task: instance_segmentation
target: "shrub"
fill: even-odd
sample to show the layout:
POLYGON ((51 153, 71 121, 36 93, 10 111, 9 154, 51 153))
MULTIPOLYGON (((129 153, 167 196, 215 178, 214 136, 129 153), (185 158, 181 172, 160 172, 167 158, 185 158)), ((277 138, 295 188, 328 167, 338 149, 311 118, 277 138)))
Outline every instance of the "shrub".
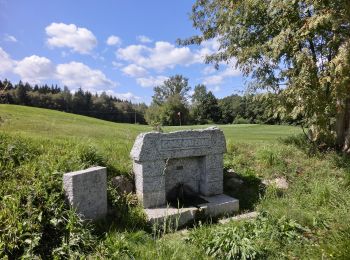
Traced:
POLYGON ((87 223, 83 222, 76 213, 66 205, 62 186, 62 176, 64 172, 77 170, 94 165, 103 163, 102 158, 94 147, 88 145, 84 146, 65 141, 54 143, 50 141, 37 141, 20 137, 12 137, 1 133, 0 140, 0 171, 1 175, 0 202, 0 258, 7 257, 12 258, 27 257, 32 258, 36 256, 43 258, 77 256, 83 252, 89 252, 95 243, 87 223))
POLYGON ((238 116, 234 119, 233 124, 249 124, 250 122, 250 120, 243 118, 239 116, 238 116))

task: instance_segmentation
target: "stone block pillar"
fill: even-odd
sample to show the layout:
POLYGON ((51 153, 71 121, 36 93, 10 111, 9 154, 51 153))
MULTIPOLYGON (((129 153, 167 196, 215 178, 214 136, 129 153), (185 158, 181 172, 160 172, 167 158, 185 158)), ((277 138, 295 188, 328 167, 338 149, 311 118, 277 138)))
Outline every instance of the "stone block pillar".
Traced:
POLYGON ((78 213, 85 219, 97 219, 103 217, 107 214, 107 172, 105 167, 94 167, 89 169, 73 172, 67 173, 63 175, 63 185, 64 189, 67 199, 71 206, 75 208, 78 213))
POLYGON ((157 161, 153 161, 133 162, 133 168, 135 179, 136 193, 142 204, 146 208, 150 208, 160 206, 166 204, 165 191, 165 175, 164 170, 166 165, 164 160, 157 161))
POLYGON ((201 174, 201 184, 200 186, 201 190, 200 190, 203 195, 208 196, 216 195, 224 193, 223 192, 223 154, 210 154, 205 157, 205 174, 201 174))

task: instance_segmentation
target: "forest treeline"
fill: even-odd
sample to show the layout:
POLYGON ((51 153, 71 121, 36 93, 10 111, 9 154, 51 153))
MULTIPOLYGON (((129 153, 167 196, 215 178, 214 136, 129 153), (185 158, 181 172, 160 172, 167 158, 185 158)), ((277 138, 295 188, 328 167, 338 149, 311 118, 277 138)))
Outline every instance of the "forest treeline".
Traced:
POLYGON ((24 83, 20 80, 18 84, 13 84, 9 81, 5 79, 4 81, 0 81, 0 103, 23 105, 51 109, 93 117, 110 121, 128 123, 135 123, 145 124, 144 114, 147 107, 144 103, 136 104, 126 100, 122 100, 113 96, 109 95, 104 92, 100 94, 94 94, 88 91, 83 91, 80 87, 77 92, 72 93, 67 87, 61 88, 56 85, 49 86, 46 84, 33 86, 28 83, 24 83))
POLYGON ((164 83, 154 88, 154 93, 152 102, 150 106, 146 111, 145 118, 148 123, 152 125, 169 125, 192 124, 206 124, 210 123, 227 124, 233 123, 238 124, 246 123, 259 124, 299 124, 302 119, 300 113, 293 117, 282 115, 283 111, 279 111, 275 101, 280 98, 275 94, 270 93, 258 94, 247 94, 243 96, 234 94, 218 100, 214 95, 205 85, 201 84, 194 86, 193 91, 190 96, 191 88, 188 83, 188 78, 179 75, 175 75, 164 81, 164 83))
POLYGON ((180 75, 176 75, 171 77, 161 85, 154 88, 154 93, 153 100, 150 107, 143 103, 133 103, 129 101, 120 99, 102 92, 101 94, 94 94, 88 91, 84 91, 80 88, 75 92, 71 92, 67 86, 61 88, 56 85, 33 85, 19 81, 16 85, 6 79, 0 82, 0 103, 23 105, 51 109, 93 117, 116 122, 145 124, 156 125, 175 125, 186 124, 206 124, 210 123, 225 124, 229 124, 233 123, 238 124, 246 123, 267 124, 279 124, 283 123, 292 124, 297 124, 300 119, 285 118, 282 120, 274 111, 270 99, 266 99, 263 95, 253 94, 240 96, 235 94, 220 99, 216 98, 212 92, 207 90, 206 86, 200 84, 194 87, 193 95, 188 94, 191 89, 188 83, 188 79, 180 75))

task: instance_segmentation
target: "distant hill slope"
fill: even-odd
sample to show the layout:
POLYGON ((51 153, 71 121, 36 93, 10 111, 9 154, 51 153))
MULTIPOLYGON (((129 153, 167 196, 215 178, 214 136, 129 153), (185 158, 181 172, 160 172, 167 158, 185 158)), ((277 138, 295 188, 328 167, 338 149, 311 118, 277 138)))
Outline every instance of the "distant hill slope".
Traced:
MULTIPOLYGON (((22 136, 38 139, 68 140, 74 142, 91 144, 100 150, 109 161, 113 165, 121 171, 129 171, 131 162, 129 158, 129 152, 137 135, 142 132, 150 131, 153 129, 149 126, 110 122, 89 117, 46 109, 37 108, 25 106, 9 105, 0 104, 0 131, 12 134, 18 134, 22 136)), ((220 125, 219 127, 224 131, 227 141, 240 142, 272 142, 289 135, 299 133, 301 129, 291 126, 267 125, 220 125)), ((197 126, 165 127, 165 131, 188 129, 204 128, 209 126, 197 126)))
MULTIPOLYGON (((140 132, 153 130, 150 126, 121 123, 116 123, 79 115, 52 110, 25 106, 11 105, 0 104, 0 115, 1 119, 0 126, 0 131, 23 134, 31 137, 66 138, 82 138, 97 139, 99 143, 103 139, 111 139, 130 140, 135 138, 140 132)), ((274 125, 262 125, 245 124, 241 125, 218 125, 225 132, 226 138, 233 139, 233 141, 246 142, 253 141, 272 141, 285 136, 293 134, 300 133, 300 129, 294 126, 274 125)), ((165 131, 176 131, 184 129, 195 129, 209 127, 206 125, 196 125, 194 126, 182 126, 164 127, 165 131)))
POLYGON ((152 129, 148 126, 119 123, 116 123, 85 116, 69 113, 52 110, 26 106, 10 105, 6 105, 0 104, 0 115, 2 119, 0 130, 20 133, 35 137, 39 136, 40 137, 58 138, 62 137, 95 138, 106 138, 111 137, 124 139, 127 135, 135 135, 141 131, 152 129))

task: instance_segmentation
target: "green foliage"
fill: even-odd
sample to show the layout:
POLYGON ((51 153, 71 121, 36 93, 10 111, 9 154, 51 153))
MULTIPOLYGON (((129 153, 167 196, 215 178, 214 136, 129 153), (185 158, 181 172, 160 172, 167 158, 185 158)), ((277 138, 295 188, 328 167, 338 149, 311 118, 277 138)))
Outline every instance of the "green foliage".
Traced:
POLYGON ((147 110, 145 116, 147 123, 154 127, 165 125, 180 125, 180 118, 181 120, 181 124, 186 124, 188 121, 188 114, 189 112, 186 104, 183 103, 178 95, 176 95, 168 98, 166 102, 161 105, 157 105, 153 102, 147 110))
POLYGON ((87 167, 98 164, 104 165, 96 149, 67 142, 54 143, 46 140, 45 144, 16 136, 12 137, 1 133, 0 140, 0 169, 2 186, 0 190, 1 205, 0 210, 0 246, 0 256, 14 258, 21 256, 31 257, 38 256, 45 258, 57 256, 61 258, 80 254, 80 252, 89 251, 95 243, 88 227, 82 221, 65 203, 62 187, 62 173, 87 167))
POLYGON ((190 90, 190 86, 188 86, 188 79, 183 77, 182 75, 175 75, 166 80, 165 80, 163 84, 154 88, 154 92, 153 101, 150 107, 146 112, 146 119, 147 123, 153 126, 158 125, 176 125, 187 124, 189 121, 189 111, 187 101, 188 91, 190 90))
POLYGON ((188 120, 188 116, 189 112, 187 104, 185 103, 179 95, 173 95, 168 98, 166 102, 162 105, 161 114, 161 118, 163 125, 178 125, 187 124, 188 120))
POLYGON ((109 232, 102 244, 98 246, 97 251, 91 258, 124 259, 180 259, 200 259, 209 259, 206 255, 195 246, 185 243, 179 234, 170 234, 156 240, 151 237, 150 235, 143 231, 139 231, 135 232, 109 232))
POLYGON ((311 231, 308 227, 304 227, 293 220, 284 217, 277 219, 265 212, 258 214, 257 220, 235 223, 231 223, 227 225, 219 226, 214 228, 202 227, 193 230, 190 234, 188 241, 196 244, 204 249, 207 254, 217 259, 263 259, 272 254, 280 254, 274 250, 296 242, 301 244, 309 242, 305 234, 311 231))
POLYGON ((146 218, 142 206, 138 204, 137 198, 135 194, 121 194, 116 190, 112 188, 108 188, 108 193, 109 205, 113 206, 115 213, 113 216, 114 219, 113 222, 118 223, 119 226, 123 226, 132 229, 139 229, 147 227, 146 218))
POLYGON ((233 95, 219 100, 219 106, 222 112, 222 116, 221 120, 225 123, 244 124, 252 123, 259 124, 301 124, 302 114, 297 114, 295 118, 287 116, 282 116, 279 112, 278 107, 276 107, 274 100, 278 100, 279 95, 269 93, 271 94, 258 94, 252 95, 252 94, 241 96, 233 95))
MULTIPOLYGON (((190 243, 196 243, 214 257, 220 259, 266 259, 299 258, 316 259, 324 257, 346 259, 349 253, 349 245, 348 233, 350 222, 345 217, 348 211, 350 194, 348 172, 349 158, 337 154, 333 152, 315 154, 310 157, 293 144, 271 144, 258 147, 245 143, 228 142, 228 153, 225 157, 225 168, 235 169, 236 177, 244 182, 237 190, 227 190, 228 193, 240 198, 240 205, 243 209, 250 205, 248 198, 253 198, 253 193, 248 193, 249 187, 254 187, 254 183, 261 187, 261 179, 269 179, 280 176, 286 176, 290 187, 286 190, 282 191, 273 186, 266 187, 266 192, 253 201, 256 208, 263 213, 255 220, 237 222, 217 227, 202 226, 190 234, 190 243)), ((303 141, 303 135, 292 139, 303 141)), ((230 180, 225 177, 224 182, 230 180)))
POLYGON ((162 117, 162 112, 163 114, 162 107, 153 103, 148 107, 148 108, 146 111, 145 118, 147 123, 153 127, 160 126, 163 124, 162 117))
POLYGON ((245 123, 268 124, 279 124, 283 123, 294 124, 300 124, 302 116, 299 112, 294 118, 285 116, 283 120, 281 114, 276 108, 274 102, 270 103, 271 99, 278 100, 279 95, 275 94, 266 94, 246 95, 242 96, 234 95, 221 99, 217 99, 210 90, 208 92, 206 86, 201 84, 195 86, 193 95, 191 96, 192 102, 189 107, 187 93, 190 89, 187 79, 179 75, 175 75, 161 85, 154 88, 153 102, 146 112, 145 116, 147 123, 153 126, 164 125, 180 125, 180 115, 182 124, 188 124, 190 121, 196 124, 217 123, 230 123, 241 124, 245 123))
POLYGON ((269 92, 278 94, 278 99, 273 99, 276 113, 283 117, 288 115, 293 118, 297 118, 300 114, 304 117, 306 125, 310 125, 310 137, 314 142, 318 141, 322 145, 341 145, 345 151, 350 151, 349 131, 350 95, 349 89, 350 79, 349 75, 350 61, 350 4, 348 0, 323 1, 313 0, 280 1, 270 0, 265 1, 255 0, 240 1, 222 0, 197 0, 193 6, 191 19, 195 28, 199 30, 201 34, 179 42, 183 44, 198 44, 214 38, 220 45, 217 52, 207 56, 206 60, 218 66, 220 62, 228 62, 235 60, 236 65, 245 75, 253 79, 250 85, 254 89, 262 89, 269 92))
POLYGON ((221 113, 219 105, 217 100, 211 91, 207 92, 206 86, 202 85, 197 85, 194 89, 194 93, 192 96, 192 106, 191 111, 194 122, 198 124, 202 124, 210 122, 218 123, 221 119, 221 113))
POLYGON ((238 116, 234 119, 233 124, 248 124, 251 122, 247 119, 245 119, 240 116, 238 116))
POLYGON ((160 105, 168 101, 169 98, 174 96, 178 96, 178 97, 182 102, 186 102, 186 100, 190 87, 188 84, 188 78, 186 78, 181 75, 175 75, 173 76, 172 76, 168 79, 164 81, 162 85, 154 87, 154 94, 152 98, 154 103, 160 105))
POLYGON ((239 111, 240 103, 242 98, 238 95, 232 95, 221 99, 219 99, 219 105, 222 115, 222 123, 227 124, 232 123, 235 118, 236 118, 239 111))

